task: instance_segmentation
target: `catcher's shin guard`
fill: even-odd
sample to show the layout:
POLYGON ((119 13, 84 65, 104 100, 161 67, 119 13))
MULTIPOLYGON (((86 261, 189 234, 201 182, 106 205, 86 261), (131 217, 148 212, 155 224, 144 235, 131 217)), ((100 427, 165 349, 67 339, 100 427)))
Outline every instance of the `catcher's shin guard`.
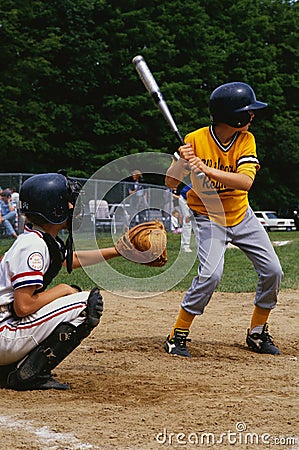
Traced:
POLYGON ((25 390, 35 388, 41 381, 45 379, 45 376, 50 375, 51 371, 77 347, 84 338, 88 336, 86 324, 84 323, 77 328, 73 325, 69 323, 61 323, 56 328, 50 335, 50 336, 30 352, 24 361, 13 371, 7 376, 7 383, 8 387, 17 390, 25 390))
POLYGON ((94 288, 91 292, 88 299, 86 311, 86 319, 82 324, 77 327, 67 322, 59 324, 51 334, 45 340, 32 350, 16 369, 10 372, 7 378, 7 386, 14 390, 44 389, 45 379, 50 377, 51 370, 53 369, 73 351, 81 342, 85 338, 89 335, 92 330, 98 323, 102 314, 103 306, 102 298, 97 288, 94 288))

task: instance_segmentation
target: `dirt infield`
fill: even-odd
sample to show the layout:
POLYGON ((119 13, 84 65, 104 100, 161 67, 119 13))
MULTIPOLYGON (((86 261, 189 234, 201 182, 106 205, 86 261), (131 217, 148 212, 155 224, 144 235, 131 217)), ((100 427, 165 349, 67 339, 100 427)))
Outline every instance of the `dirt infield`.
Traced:
POLYGON ((282 352, 281 356, 258 355, 247 350, 244 343, 252 309, 253 294, 230 294, 216 293, 203 316, 196 319, 192 327, 190 349, 192 359, 172 357, 163 351, 163 342, 176 317, 182 295, 171 291, 161 296, 135 300, 104 293, 105 309, 100 326, 55 371, 58 380, 70 383, 71 389, 66 392, 51 391, 19 392, 0 390, 1 398, 0 421, 0 449, 49 449, 53 450, 96 449, 136 449, 191 448, 280 449, 299 449, 298 408, 298 333, 299 291, 285 291, 280 294, 280 301, 270 318, 270 330, 282 352))

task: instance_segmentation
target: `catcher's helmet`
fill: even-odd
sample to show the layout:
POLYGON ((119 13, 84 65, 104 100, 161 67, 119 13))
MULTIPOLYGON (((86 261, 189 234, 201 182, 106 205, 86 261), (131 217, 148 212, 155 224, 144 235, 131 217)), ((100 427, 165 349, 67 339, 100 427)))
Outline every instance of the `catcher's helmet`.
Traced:
POLYGON ((69 207, 69 202, 74 206, 75 201, 80 191, 74 192, 72 186, 67 178, 61 174, 53 173, 48 173, 46 174, 42 174, 34 175, 25 181, 22 185, 20 191, 20 208, 22 213, 38 215, 42 217, 48 222, 55 224, 60 224, 67 220, 71 216, 72 211, 69 207))
POLYGON ((255 94, 252 88, 248 84, 240 82, 233 82, 224 84, 216 88, 212 93, 210 97, 209 108, 213 123, 219 123, 219 122, 227 124, 235 128, 242 128, 250 122, 251 118, 249 111, 265 108, 268 104, 256 100, 255 94))

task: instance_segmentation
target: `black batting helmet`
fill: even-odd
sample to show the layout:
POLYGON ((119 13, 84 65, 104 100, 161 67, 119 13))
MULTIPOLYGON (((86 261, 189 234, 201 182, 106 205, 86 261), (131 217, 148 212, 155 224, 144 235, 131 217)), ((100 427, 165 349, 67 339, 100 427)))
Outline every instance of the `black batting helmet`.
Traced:
POLYGON ((251 118, 249 111, 265 108, 268 104, 256 100, 255 94, 252 88, 248 84, 240 82, 233 82, 224 84, 216 88, 212 93, 210 97, 209 108, 213 124, 219 122, 227 124, 235 128, 242 128, 250 122, 251 118))
POLYGON ((79 187, 76 193, 73 190, 67 178, 61 174, 55 173, 48 173, 46 174, 42 174, 34 175, 25 181, 22 185, 20 191, 20 208, 22 213, 27 214, 32 214, 40 216, 50 223, 55 224, 61 224, 67 220, 71 215, 72 211, 70 210, 69 203, 70 203, 74 206, 75 201, 79 194, 79 187))

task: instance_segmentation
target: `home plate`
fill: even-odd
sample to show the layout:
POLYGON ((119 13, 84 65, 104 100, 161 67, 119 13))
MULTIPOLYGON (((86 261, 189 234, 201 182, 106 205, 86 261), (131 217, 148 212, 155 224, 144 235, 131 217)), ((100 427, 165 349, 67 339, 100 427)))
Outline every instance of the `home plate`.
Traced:
POLYGON ((82 443, 71 433, 63 433, 54 431, 48 426, 43 425, 43 426, 34 425, 34 422, 29 420, 18 419, 12 416, 4 416, 0 415, 0 429, 4 427, 13 431, 11 432, 26 430, 26 433, 30 434, 35 437, 37 444, 41 450, 57 450, 63 448, 71 450, 86 450, 99 449, 99 447, 95 447, 89 443, 82 443))

